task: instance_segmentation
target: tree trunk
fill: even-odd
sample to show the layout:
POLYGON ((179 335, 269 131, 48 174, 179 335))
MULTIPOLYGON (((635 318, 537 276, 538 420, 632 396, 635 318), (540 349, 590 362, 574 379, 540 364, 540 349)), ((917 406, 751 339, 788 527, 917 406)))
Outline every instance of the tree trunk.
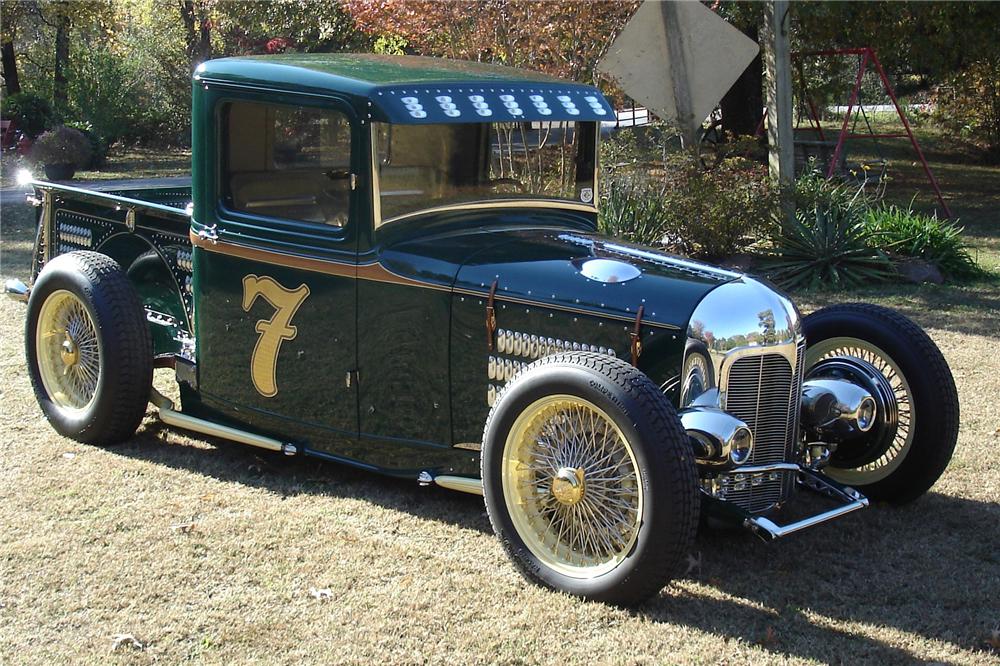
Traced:
POLYGON ((14 47, 12 42, 8 41, 2 44, 2 64, 3 74, 6 90, 8 95, 14 95, 20 92, 19 78, 18 73, 14 47))
POLYGON ((180 5, 180 13, 185 26, 186 42, 186 51, 188 55, 192 71, 202 62, 211 58, 211 25, 209 20, 201 16, 199 10, 200 4, 194 0, 181 0, 180 5))
MULTIPOLYGON (((762 78, 763 68, 761 56, 759 53, 722 99, 721 104, 723 129, 728 133, 736 135, 752 135, 759 126, 763 115, 762 78)), ((758 26, 751 26, 744 31, 753 41, 758 41, 758 26)))
POLYGON ((59 11, 57 18, 55 44, 55 52, 53 98, 53 106, 57 117, 62 120, 68 105, 68 97, 66 73, 69 57, 69 42, 70 20, 68 15, 63 11, 59 11))

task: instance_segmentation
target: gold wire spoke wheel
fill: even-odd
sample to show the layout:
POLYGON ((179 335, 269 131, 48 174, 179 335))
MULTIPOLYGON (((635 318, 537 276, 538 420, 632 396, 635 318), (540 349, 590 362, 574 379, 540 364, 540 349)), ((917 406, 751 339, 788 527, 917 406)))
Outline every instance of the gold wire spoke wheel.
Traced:
POLYGON ((912 446, 914 438, 916 417, 912 392, 906 378, 896 363, 886 352, 868 341, 851 337, 837 337, 823 340, 808 348, 806 355, 806 371, 821 361, 840 356, 854 357, 869 363, 883 375, 891 387, 898 407, 897 427, 894 437, 883 455, 869 463, 853 469, 835 467, 831 465, 824 469, 826 473, 839 482, 852 485, 866 485, 885 479, 897 469, 912 446))
POLYGON ((643 493, 633 450, 621 430, 606 412, 587 400, 570 395, 552 395, 534 402, 518 416, 506 440, 502 461, 501 480, 506 507, 517 532, 527 547, 543 564, 560 573, 574 578, 593 578, 613 570, 628 556, 636 541, 643 514, 643 493))
POLYGON ((39 314, 35 335, 38 370, 46 393, 57 406, 67 410, 80 411, 86 409, 95 399, 101 371, 101 355, 96 328, 93 319, 82 301, 70 291, 58 290, 50 294, 43 304, 39 314))

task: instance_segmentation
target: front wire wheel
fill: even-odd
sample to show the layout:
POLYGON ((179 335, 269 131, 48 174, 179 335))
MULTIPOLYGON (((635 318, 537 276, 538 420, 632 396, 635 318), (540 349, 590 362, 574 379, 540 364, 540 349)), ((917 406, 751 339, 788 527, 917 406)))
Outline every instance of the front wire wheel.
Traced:
POLYGON ((944 356, 924 330, 898 312, 870 304, 845 304, 824 308, 804 317, 802 325, 808 343, 805 367, 806 376, 820 363, 835 365, 838 357, 868 368, 890 402, 877 418, 877 425, 864 437, 842 443, 823 471, 835 480, 851 485, 872 499, 899 504, 914 500, 932 487, 947 467, 957 442, 960 408, 954 379, 944 356))
POLYGON ((505 502, 515 527, 533 554, 547 566, 568 576, 585 578, 601 575, 619 565, 634 545, 642 518, 643 495, 634 454, 622 431, 605 412, 587 400, 569 395, 555 395, 540 399, 521 413, 508 436, 504 451, 502 477, 505 502))
POLYGON ((884 351, 867 340, 850 337, 836 337, 821 341, 807 350, 806 359, 806 370, 825 360, 840 357, 859 359, 870 365, 883 376, 890 387, 895 401, 895 429, 888 434, 890 440, 878 443, 881 452, 876 459, 855 468, 838 467, 836 454, 826 473, 838 482, 854 486, 865 486, 885 479, 897 469, 908 453, 912 444, 916 426, 916 417, 910 385, 895 361, 884 351))
POLYGON ((636 604, 659 592, 670 579, 682 573, 697 527, 700 502, 692 447, 671 403, 644 373, 619 359, 594 353, 568 352, 548 356, 534 363, 504 388, 487 419, 482 452, 483 487, 489 519, 510 559, 528 580, 588 599, 624 605, 636 604))

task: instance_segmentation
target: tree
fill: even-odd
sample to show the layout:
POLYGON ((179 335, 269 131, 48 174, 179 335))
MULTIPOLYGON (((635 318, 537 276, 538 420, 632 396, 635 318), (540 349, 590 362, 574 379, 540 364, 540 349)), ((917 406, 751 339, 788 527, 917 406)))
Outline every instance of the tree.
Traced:
POLYGON ((346 0, 344 4, 360 29, 374 35, 391 35, 404 39, 408 52, 526 67, 569 79, 591 81, 595 78, 594 68, 599 58, 640 3, 634 1, 614 3, 566 0, 501 0, 442 2, 426 0, 346 0))
POLYGON ((209 0, 179 0, 179 11, 185 28, 186 42, 186 48, 192 72, 201 62, 212 58, 211 28, 212 24, 210 16, 213 3, 209 0))

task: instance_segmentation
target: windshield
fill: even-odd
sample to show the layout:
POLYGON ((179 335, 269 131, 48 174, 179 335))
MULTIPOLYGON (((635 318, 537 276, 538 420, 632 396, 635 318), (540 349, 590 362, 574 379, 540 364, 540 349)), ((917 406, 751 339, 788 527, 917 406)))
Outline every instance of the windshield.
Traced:
POLYGON ((596 207, 594 187, 596 138, 596 123, 590 122, 395 125, 375 123, 375 157, 382 224, 404 215, 440 206, 511 200, 547 200, 596 207))

